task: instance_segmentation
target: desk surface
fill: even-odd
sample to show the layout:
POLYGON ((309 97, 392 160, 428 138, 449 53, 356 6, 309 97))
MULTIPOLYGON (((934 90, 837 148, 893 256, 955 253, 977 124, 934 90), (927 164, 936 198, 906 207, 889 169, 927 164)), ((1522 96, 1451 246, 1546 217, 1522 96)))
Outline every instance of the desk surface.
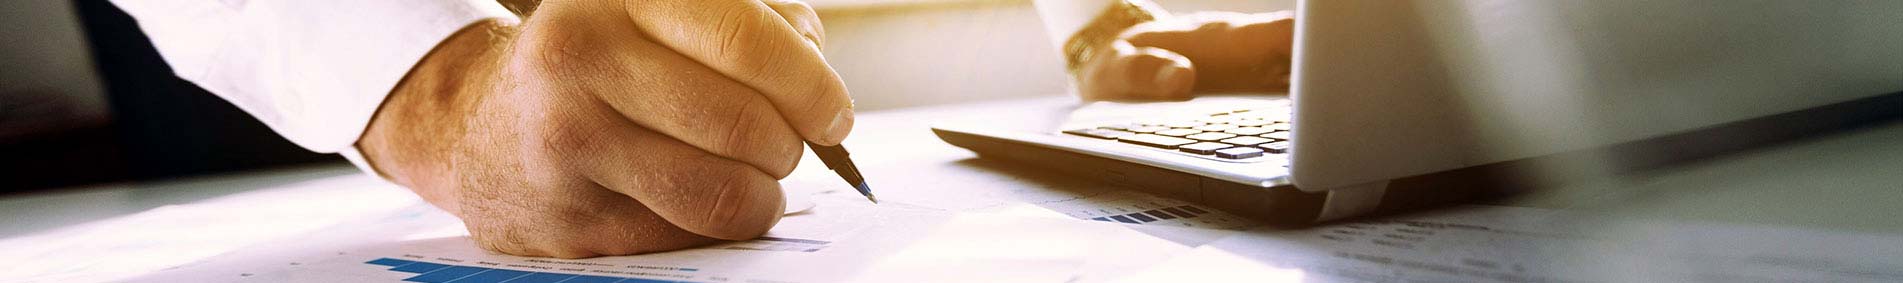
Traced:
MULTIPOLYGON (((1612 177, 1599 181, 1539 190, 1490 204, 1563 209, 1600 215, 1646 219, 1709 221, 1894 234, 1903 234, 1903 219, 1889 214, 1903 199, 1903 142, 1903 123, 1891 123, 1806 139, 1663 169, 1612 177)), ((1078 185, 1103 186, 1077 178, 1003 162, 977 158, 974 153, 940 142, 929 130, 930 121, 985 114, 1003 104, 981 103, 860 113, 853 138, 848 142, 860 167, 884 199, 889 195, 902 198, 906 189, 933 187, 929 184, 946 178, 987 179, 1000 186, 1031 188, 1078 185)), ((130 214, 166 205, 181 204, 234 193, 279 189, 289 184, 361 173, 345 164, 282 169, 150 183, 107 185, 1 198, 0 240, 130 214)), ((810 155, 787 182, 838 180, 810 155)), ((1066 104, 1067 98, 1042 98, 1025 101, 1054 105, 1066 104)))
MULTIPOLYGON (((1903 123, 1892 123, 1815 137, 1663 169, 1626 175, 1595 182, 1538 190, 1523 196, 1493 201, 1489 204, 1578 210, 1631 217, 1700 220, 1797 226, 1903 234, 1903 219, 1885 214, 1903 201, 1903 141, 1903 123)), ((0 220, 0 238, 148 210, 152 208, 313 179, 360 173, 343 163, 199 177, 148 183, 112 184, 9 196, 0 200, 0 213, 11 216, 0 220)), ((939 141, 929 130, 930 122, 982 113, 1010 101, 902 109, 861 113, 851 141, 855 160, 882 191, 906 188, 913 179, 881 173, 916 172, 989 175, 1028 184, 1077 183, 1077 178, 980 158, 970 152, 939 141)), ((811 158, 805 158, 792 178, 834 178, 811 158)), ((1028 100, 1049 104, 1066 98, 1040 98, 1028 100)))

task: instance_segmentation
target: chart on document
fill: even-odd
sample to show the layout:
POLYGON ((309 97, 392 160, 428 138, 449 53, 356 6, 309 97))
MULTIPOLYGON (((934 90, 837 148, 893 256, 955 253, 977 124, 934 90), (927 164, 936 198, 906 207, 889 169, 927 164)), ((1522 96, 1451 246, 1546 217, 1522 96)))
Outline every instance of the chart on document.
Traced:
MULTIPOLYGON (((359 238, 394 238, 402 241, 370 241, 377 244, 350 246, 331 251, 293 256, 263 256, 276 262, 251 264, 247 268, 208 272, 227 275, 244 282, 445 282, 468 283, 497 282, 777 282, 826 282, 846 276, 883 253, 875 250, 900 243, 911 225, 931 225, 939 220, 900 212, 877 213, 841 208, 812 211, 787 217, 764 237, 687 250, 634 256, 606 257, 574 260, 509 256, 485 251, 469 238, 452 216, 423 207, 418 207, 388 219, 344 226, 362 226, 356 231, 341 231, 359 238), (377 231, 408 231, 380 235, 377 231)), ((366 242, 361 239, 311 240, 315 241, 366 242)))
POLYGON ((1111 191, 1094 195, 1029 203, 1024 205, 1047 209, 1076 219, 1133 224, 1215 229, 1239 229, 1256 226, 1256 223, 1244 218, 1184 201, 1166 198, 1133 191, 1111 191))
POLYGON ((545 283, 564 282, 568 283, 655 282, 693 282, 688 280, 698 280, 716 282, 726 280, 718 277, 696 278, 697 268, 635 265, 620 265, 550 260, 522 263, 507 263, 499 261, 475 260, 415 255, 404 255, 398 258, 383 257, 363 262, 364 268, 369 269, 387 268, 385 274, 366 276, 414 282, 498 283, 502 282, 521 283, 545 283))
MULTIPOLYGON (((984 174, 954 174, 929 181, 956 189, 932 190, 893 190, 880 195, 882 208, 966 212, 999 212, 1045 216, 1061 215, 1072 219, 1129 224, 1236 230, 1252 227, 1259 224, 1245 218, 1188 202, 1082 180, 1068 180, 1042 181, 1040 186, 1024 186, 1015 184, 1027 182, 1010 177, 984 174)), ((787 180, 789 188, 813 188, 814 201, 837 205, 860 205, 866 200, 849 189, 841 189, 837 179, 801 180, 787 180)), ((942 170, 974 170, 960 167, 949 167, 942 170)))
POLYGON ((1903 253, 1903 238, 1885 235, 1715 223, 1654 222, 1642 219, 1603 219, 1571 217, 1559 211, 1514 207, 1463 206, 1407 215, 1353 221, 1299 230, 1266 229, 1242 233, 1204 246, 1141 274, 1168 277, 1172 274, 1223 272, 1294 275, 1302 281, 1333 282, 1716 282, 1903 282, 1903 265, 1890 260, 1903 253))
MULTIPOLYGON (((581 260, 518 257, 472 252, 475 246, 464 238, 439 239, 434 242, 412 242, 396 248, 402 252, 379 251, 375 250, 346 252, 329 261, 317 263, 310 268, 331 271, 324 273, 293 273, 298 274, 323 274, 326 278, 340 273, 353 274, 358 278, 382 281, 480 283, 627 282, 797 282, 798 277, 781 275, 768 278, 758 277, 759 273, 739 272, 728 264, 711 260, 716 256, 758 259, 777 255, 760 256, 728 251, 753 251, 775 253, 782 257, 795 257, 820 252, 828 242, 819 240, 769 237, 757 240, 693 251, 652 256, 618 257, 581 260)), ((274 278, 266 281, 297 281, 302 278, 274 278)))

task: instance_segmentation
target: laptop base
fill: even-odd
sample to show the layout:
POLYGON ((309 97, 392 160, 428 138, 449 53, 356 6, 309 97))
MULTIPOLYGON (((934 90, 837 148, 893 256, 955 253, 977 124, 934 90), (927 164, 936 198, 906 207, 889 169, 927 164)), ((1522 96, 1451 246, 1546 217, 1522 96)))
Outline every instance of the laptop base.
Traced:
POLYGON ((948 143, 974 151, 984 158, 998 159, 1043 168, 1048 168, 1067 174, 1086 177, 1165 197, 1192 202, 1276 226, 1298 226, 1314 223, 1326 199, 1327 192, 1303 192, 1290 185, 1264 187, 1227 181, 1166 169, 1029 144, 934 128, 934 133, 948 143))

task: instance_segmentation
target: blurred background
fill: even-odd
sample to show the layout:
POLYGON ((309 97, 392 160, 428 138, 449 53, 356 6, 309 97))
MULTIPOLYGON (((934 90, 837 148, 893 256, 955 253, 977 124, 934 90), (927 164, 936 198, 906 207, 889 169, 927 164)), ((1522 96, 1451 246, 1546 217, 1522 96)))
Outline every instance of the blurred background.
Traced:
MULTIPOLYGON (((0 57, 0 194, 93 184, 169 178, 310 163, 345 162, 338 156, 312 153, 293 145, 236 107, 175 76, 131 18, 105 0, 0 1, 0 57)), ((826 56, 848 84, 860 111, 1038 96, 1064 95, 1067 86, 1061 60, 1049 44, 1030 0, 808 0, 820 14, 828 35, 826 56)), ((1293 9, 1293 0, 1156 0, 1175 13, 1211 10, 1257 12, 1293 9)))

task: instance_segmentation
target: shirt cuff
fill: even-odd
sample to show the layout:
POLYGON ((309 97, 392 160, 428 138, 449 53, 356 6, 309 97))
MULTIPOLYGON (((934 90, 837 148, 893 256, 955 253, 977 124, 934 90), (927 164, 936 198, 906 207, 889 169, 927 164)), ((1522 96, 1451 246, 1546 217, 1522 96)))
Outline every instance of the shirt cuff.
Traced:
POLYGON ((354 146, 339 151, 336 153, 342 156, 361 171, 372 176, 378 177, 387 180, 389 179, 383 175, 368 163, 367 159, 363 157, 359 150, 354 146))

